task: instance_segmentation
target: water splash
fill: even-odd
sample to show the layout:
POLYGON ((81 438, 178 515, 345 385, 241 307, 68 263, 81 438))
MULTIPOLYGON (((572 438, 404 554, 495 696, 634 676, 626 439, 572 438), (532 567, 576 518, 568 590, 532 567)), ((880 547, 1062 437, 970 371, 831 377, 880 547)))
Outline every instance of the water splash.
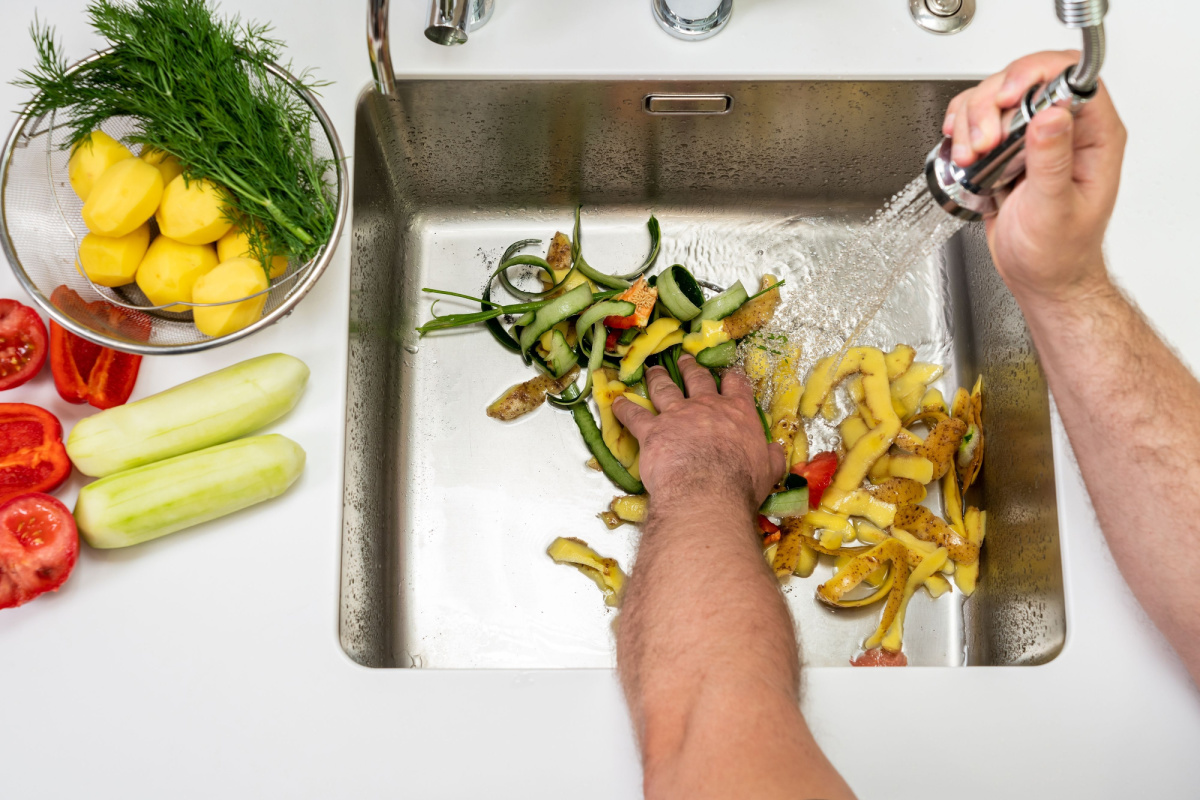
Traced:
POLYGON ((804 378, 818 358, 844 351, 854 344, 869 344, 889 349, 901 341, 915 346, 920 359, 945 364, 950 356, 952 324, 947 299, 944 246, 964 223, 941 209, 929 194, 924 177, 918 177, 869 217, 836 221, 825 213, 759 221, 696 222, 671 227, 672 235, 663 241, 663 263, 684 263, 699 277, 725 286, 740 278, 751 292, 762 274, 771 273, 786 279, 781 306, 761 338, 744 343, 742 359, 750 347, 765 348, 770 368, 775 369, 785 350, 777 346, 785 336, 788 346, 799 345, 802 355, 795 367, 804 378))

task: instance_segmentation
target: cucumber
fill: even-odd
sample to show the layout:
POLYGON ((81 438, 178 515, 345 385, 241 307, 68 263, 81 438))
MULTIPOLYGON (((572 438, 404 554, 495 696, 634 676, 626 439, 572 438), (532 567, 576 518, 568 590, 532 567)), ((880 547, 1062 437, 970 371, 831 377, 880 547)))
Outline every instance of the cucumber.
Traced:
POLYGON ((593 294, 589 285, 584 283, 548 302, 536 312, 534 320, 521 330, 520 337, 521 353, 527 353, 541 336, 560 322, 581 312, 593 303, 593 294))
POLYGON ((85 476, 100 477, 233 440, 262 428, 292 410, 303 393, 310 369, 300 360, 290 355, 276 353, 249 359, 139 401, 107 409, 76 423, 65 444, 71 461, 85 476))
POLYGON ((551 374, 554 378, 559 378, 566 374, 576 364, 575 352, 568 346, 565 338, 560 330, 554 329, 552 336, 551 346, 547 358, 547 362, 550 368, 551 374))
POLYGON ((737 355, 737 340, 730 340, 721 344, 701 350, 696 356, 697 362, 703 366, 711 368, 721 368, 726 367, 733 363, 737 355))
POLYGON ((802 516, 809 511, 809 491, 806 483, 804 487, 777 492, 769 495, 760 508, 759 514, 781 518, 802 516))
POLYGON ((230 513, 282 494, 296 481, 305 464, 305 452, 298 444, 277 433, 236 440, 104 477, 80 490, 74 513, 80 534, 91 547, 103 549, 118 548, 145 542, 230 513))
POLYGON ((702 320, 720 320, 730 315, 748 300, 749 296, 741 282, 737 281, 724 292, 710 299, 702 305, 698 316, 694 317, 691 321, 690 332, 700 332, 702 320))
POLYGON ((699 285, 689 271, 679 263, 672 266, 661 274, 657 286, 659 294, 659 300, 673 316, 683 322, 687 322, 699 315, 705 300, 699 285))

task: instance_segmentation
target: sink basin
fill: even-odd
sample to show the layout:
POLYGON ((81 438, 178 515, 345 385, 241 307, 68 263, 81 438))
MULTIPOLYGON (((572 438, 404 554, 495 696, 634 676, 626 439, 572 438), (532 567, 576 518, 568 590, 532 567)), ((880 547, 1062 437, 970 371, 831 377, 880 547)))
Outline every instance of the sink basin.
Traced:
MULTIPOLYGON (((547 559, 545 548, 555 536, 577 536, 630 568, 639 531, 630 525, 610 531, 595 517, 619 491, 585 464, 589 456, 568 415, 546 406, 511 424, 488 419, 483 409, 508 386, 534 374, 479 327, 418 338, 413 327, 430 318, 429 286, 477 295, 503 249, 514 240, 569 232, 574 205, 583 202, 588 261, 606 271, 625 271, 642 260, 647 242, 645 221, 654 212, 663 224, 664 266, 679 259, 709 281, 755 280, 768 264, 801 293, 813 266, 804 255, 852 237, 874 211, 920 172, 948 99, 969 84, 951 81, 401 81, 393 98, 364 91, 356 111, 351 320, 341 591, 340 643, 356 662, 375 667, 493 668, 606 667, 613 665, 612 613, 588 579, 547 559)), ((967 226, 902 282, 863 341, 887 347, 904 340, 948 368, 938 385, 946 395, 984 375, 988 457, 971 501, 989 512, 979 591, 965 602, 957 591, 936 600, 919 591, 909 611, 904 648, 913 666, 1037 665, 1061 651, 1066 627, 1047 390, 1020 313, 992 267, 980 225, 967 226)), ((785 590, 808 666, 844 666, 876 624, 879 608, 834 613, 816 603, 812 591, 831 571, 824 563, 811 579, 792 578, 785 590)), ((859 275, 835 301, 854 307, 879 281, 859 275)), ((479 308, 450 299, 438 313, 479 308)))

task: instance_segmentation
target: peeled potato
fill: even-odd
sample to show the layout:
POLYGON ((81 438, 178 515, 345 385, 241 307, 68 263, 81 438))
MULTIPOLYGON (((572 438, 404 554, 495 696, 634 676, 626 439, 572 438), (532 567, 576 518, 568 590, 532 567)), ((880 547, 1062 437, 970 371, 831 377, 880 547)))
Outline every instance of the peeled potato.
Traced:
MULTIPOLYGON (((150 245, 136 273, 136 283, 154 306, 193 301, 193 288, 199 278, 216 267, 218 262, 215 250, 211 245, 191 245, 179 242, 165 236, 159 236, 150 245)), ((170 305, 165 310, 172 311, 187 311, 188 306, 170 305)))
POLYGON ((146 253, 150 239, 149 223, 145 223, 123 237, 107 237, 91 233, 84 237, 79 249, 79 263, 87 277, 96 284, 108 287, 119 287, 133 282, 136 272, 146 253))
MULTIPOLYGON (((237 226, 233 226, 217 242, 218 259, 222 262, 235 258, 250 257, 249 237, 237 226)), ((268 277, 272 279, 282 276, 286 272, 288 265, 288 257, 281 255, 271 257, 268 277)))
MULTIPOLYGON (((266 274, 258 260, 238 257, 222 262, 214 269, 200 277, 195 283, 192 301, 198 303, 217 303, 236 300, 266 290, 269 286, 266 274)), ((214 337, 224 336, 244 328, 260 318, 267 298, 266 293, 257 297, 225 305, 193 308, 193 319, 201 333, 214 337)))
POLYGON ((182 166, 176 157, 158 149, 147 147, 139 156, 142 160, 158 168, 163 177, 164 187, 183 172, 182 166))
POLYGON ((229 230, 232 224, 220 189, 213 183, 207 180, 185 181, 184 175, 179 175, 165 186, 156 216, 162 234, 182 243, 197 245, 215 242, 229 230))
POLYGON ((82 209, 82 219, 91 232, 110 237, 120 237, 130 233, 143 224, 153 215, 163 194, 162 177, 158 169, 139 159, 129 158, 118 162, 106 170, 96 181, 82 209))
POLYGON ((118 141, 102 131, 96 130, 83 139, 74 150, 68 163, 68 175, 70 184, 82 201, 87 200, 98 178, 110 167, 118 162, 132 157, 132 153, 118 141))

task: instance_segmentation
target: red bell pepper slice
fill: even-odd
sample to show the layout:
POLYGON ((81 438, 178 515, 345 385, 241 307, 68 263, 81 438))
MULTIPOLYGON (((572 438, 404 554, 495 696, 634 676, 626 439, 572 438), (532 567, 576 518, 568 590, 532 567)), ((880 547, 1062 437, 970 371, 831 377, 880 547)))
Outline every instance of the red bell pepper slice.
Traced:
POLYGON ((136 382, 142 357, 97 345, 74 334, 51 321, 50 326, 51 364, 55 385, 61 397, 68 402, 79 404, 88 403, 100 410, 123 404, 130 398, 136 382))
POLYGON ((50 492, 62 484, 71 472, 71 465, 62 441, 62 425, 53 414, 37 406, 20 403, 0 404, 0 503, 29 492, 50 492))
POLYGON ((804 477, 808 483, 810 509, 818 509, 824 493, 830 485, 838 466, 837 454, 833 452, 824 452, 815 456, 807 462, 794 465, 791 469, 791 473, 804 477))
MULTIPOLYGON (((51 321, 50 326, 50 361, 56 388, 63 399, 76 404, 88 403, 97 408, 104 409, 123 404, 129 399, 136 383, 142 357, 101 346, 82 338, 51 321)), ((149 338, 149 318, 139 312, 132 312, 102 301, 87 303, 68 287, 61 286, 52 294, 52 300, 70 315, 108 328, 116 335, 141 341, 149 338)))

